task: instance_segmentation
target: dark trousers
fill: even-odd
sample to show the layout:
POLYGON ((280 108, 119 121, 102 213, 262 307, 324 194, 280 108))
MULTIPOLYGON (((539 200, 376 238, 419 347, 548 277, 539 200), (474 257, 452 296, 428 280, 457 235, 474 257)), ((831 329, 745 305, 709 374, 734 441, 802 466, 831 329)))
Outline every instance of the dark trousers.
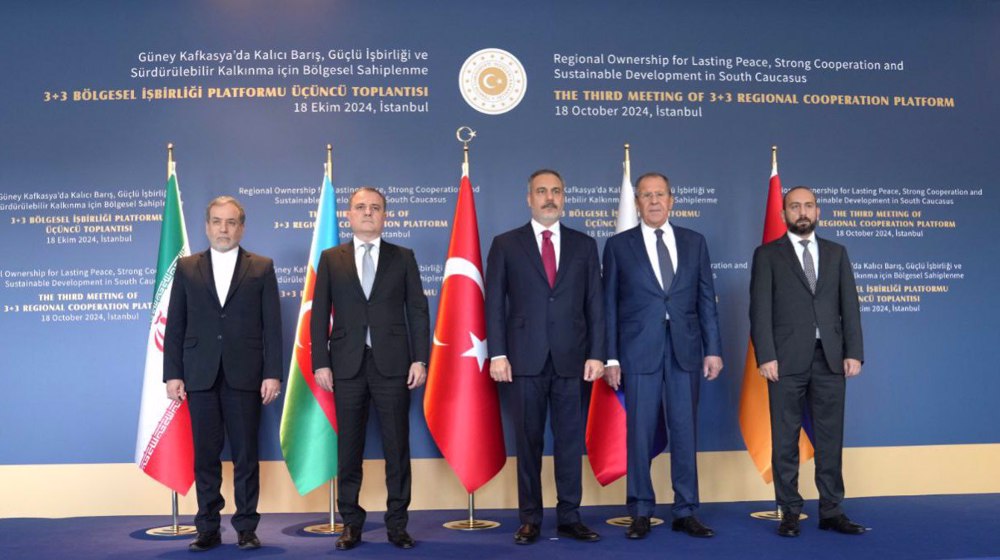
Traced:
POLYGON ((232 525, 238 531, 256 530, 260 517, 257 511, 259 491, 258 432, 262 406, 259 392, 234 389, 226 381, 222 366, 213 387, 209 390, 188 392, 188 402, 190 413, 194 448, 195 476, 198 511, 194 520, 198 532, 212 532, 220 530, 220 512, 226 504, 220 492, 222 477, 221 455, 226 437, 228 437, 234 468, 234 491, 236 511, 232 518, 232 525))
POLYGON ((630 515, 648 517, 653 515, 656 501, 650 470, 659 423, 665 418, 667 426, 671 467, 671 480, 674 493, 672 518, 681 518, 693 515, 699 505, 698 481, 696 460, 697 444, 696 438, 697 410, 700 382, 699 371, 684 371, 673 356, 668 322, 664 332, 665 340, 665 355, 660 370, 649 374, 624 373, 624 388, 626 404, 627 486, 627 508, 630 515))
POLYGON ((810 370, 803 372, 782 372, 779 368, 779 382, 769 384, 769 400, 772 441, 772 465, 777 504, 785 514, 799 515, 804 501, 798 490, 799 450, 798 445, 804 407, 808 405, 814 428, 815 461, 816 465, 815 480, 820 497, 819 510, 821 519, 842 514, 840 505, 844 498, 844 487, 842 473, 843 430, 846 380, 844 376, 830 370, 821 345, 817 342, 810 370))
POLYGON ((554 466, 557 495, 557 523, 561 525, 580 522, 579 509, 582 493, 581 461, 584 444, 584 427, 581 398, 582 371, 571 377, 557 376, 550 355, 539 376, 514 375, 512 384, 514 421, 517 461, 519 516, 521 523, 541 524, 543 511, 541 473, 546 417, 550 412, 554 447, 554 466))
POLYGON ((378 371, 370 349, 366 349, 359 374, 354 379, 339 379, 335 381, 334 394, 338 427, 338 506, 345 524, 360 529, 364 526, 366 512, 358 503, 363 474, 364 445, 370 404, 374 404, 380 428, 386 473, 387 509, 384 518, 387 529, 391 531, 405 529, 408 522, 408 509, 411 495, 411 474, 409 440, 409 414, 410 394, 406 384, 406 377, 385 377, 378 371))

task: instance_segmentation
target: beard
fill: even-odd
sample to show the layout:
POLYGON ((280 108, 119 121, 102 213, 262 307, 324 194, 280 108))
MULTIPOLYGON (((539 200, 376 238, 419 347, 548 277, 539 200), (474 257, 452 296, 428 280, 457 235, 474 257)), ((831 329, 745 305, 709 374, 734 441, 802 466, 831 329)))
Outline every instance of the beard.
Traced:
POLYGON ((802 218, 796 222, 790 222, 786 220, 786 224, 789 231, 797 235, 809 235, 816 229, 817 221, 810 220, 806 218, 802 218))

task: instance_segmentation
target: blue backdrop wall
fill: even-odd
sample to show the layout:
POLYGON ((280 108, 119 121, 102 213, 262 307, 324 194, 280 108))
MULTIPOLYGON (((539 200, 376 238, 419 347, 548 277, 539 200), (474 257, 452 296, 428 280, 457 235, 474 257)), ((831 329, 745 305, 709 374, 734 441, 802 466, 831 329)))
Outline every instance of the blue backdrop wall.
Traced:
MULTIPOLYGON (((866 373, 849 385, 846 443, 850 446, 1000 443, 995 404, 1000 394, 996 281, 1000 260, 990 246, 997 237, 998 113, 1000 4, 996 2, 639 1, 633 2, 369 2, 6 2, 0 9, 0 327, 3 403, 0 407, 0 465, 131 462, 134 444, 165 173, 165 144, 173 141, 192 250, 205 249, 201 212, 209 199, 229 193, 243 200, 249 215, 244 247, 274 258, 279 270, 288 361, 327 142, 334 146, 334 182, 342 204, 357 185, 374 184, 390 194, 388 235, 415 250, 435 310, 462 159, 454 130, 465 124, 479 131, 471 150, 483 251, 496 234, 528 221, 524 187, 529 173, 542 166, 561 170, 567 182, 567 224, 603 240, 613 232, 624 142, 631 143, 633 176, 650 169, 667 173, 678 195, 675 222, 706 234, 715 267, 727 366, 720 380, 703 386, 700 418, 701 450, 742 450, 737 414, 747 333, 749 260, 761 234, 772 143, 778 145, 781 176, 786 187, 805 183, 818 189, 824 219, 819 233, 847 245, 859 277, 867 351, 866 373), (525 95, 499 96, 479 110, 464 98, 460 68, 486 47, 507 50, 525 95), (68 304, 104 298, 129 302, 128 309, 74 312, 68 304), (94 215, 103 229, 88 232, 68 226, 94 215)), ((425 428, 418 390, 412 409, 414 457, 440 456, 425 428)), ((263 458, 280 459, 277 431, 281 408, 266 408, 263 458)))

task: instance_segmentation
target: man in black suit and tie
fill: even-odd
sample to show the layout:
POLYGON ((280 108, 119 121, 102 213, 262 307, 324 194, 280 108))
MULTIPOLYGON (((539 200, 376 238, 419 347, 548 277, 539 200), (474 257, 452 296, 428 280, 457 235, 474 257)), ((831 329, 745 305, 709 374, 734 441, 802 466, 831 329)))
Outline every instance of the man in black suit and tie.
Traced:
POLYGON ((334 546, 343 551, 359 545, 366 514, 358 501, 362 481, 363 455, 369 407, 373 402, 379 420, 386 467, 387 505, 385 520, 389 543, 407 550, 416 544, 406 530, 411 491, 409 440, 410 392, 426 382, 430 337, 428 303, 422 287, 418 266, 412 250, 381 240, 386 210, 386 198, 374 187, 360 187, 350 197, 348 215, 354 240, 326 250, 320 255, 311 314, 312 358, 317 384, 326 391, 334 390, 338 435, 338 504, 346 527, 334 546))
POLYGON ((198 536, 188 547, 194 551, 208 550, 221 544, 219 526, 224 500, 221 495, 221 456, 225 433, 229 439, 234 467, 234 488, 236 510, 231 523, 238 533, 238 547, 245 550, 261 547, 255 532, 260 517, 257 511, 259 492, 258 434, 262 406, 273 402, 280 393, 282 374, 282 345, 278 287, 272 259, 248 252, 238 245, 244 233, 245 211, 236 199, 226 195, 210 201, 206 211, 206 234, 212 247, 207 251, 178 260, 169 305, 164 344, 164 377, 168 397, 177 401, 188 400, 193 434, 198 512, 195 518, 198 536))
POLYGON ((553 432, 558 534, 583 541, 597 541, 599 536, 580 522, 579 509, 582 491, 581 472, 584 426, 581 398, 581 378, 588 383, 602 377, 605 337, 599 260, 595 240, 559 223, 565 201, 563 180, 556 171, 541 169, 530 176, 527 199, 532 215, 531 223, 495 237, 489 252, 486 273, 486 304, 488 347, 491 355, 490 374, 495 381, 512 383, 516 446, 520 527, 515 534, 516 544, 529 544, 538 539, 543 510, 540 476, 547 408, 550 412, 553 432))
POLYGON ((788 228, 787 235, 757 248, 753 258, 750 293, 751 334, 760 372, 768 381, 772 439, 772 465, 777 503, 782 513, 778 534, 788 537, 799 536, 799 515, 804 502, 798 491, 798 443, 804 406, 809 406, 815 434, 816 483, 820 496, 820 528, 847 534, 864 534, 865 528, 849 519, 840 508, 844 493, 842 470, 843 427, 846 379, 860 374, 863 357, 863 346, 859 301, 852 268, 845 247, 814 235, 820 212, 814 193, 807 187, 797 186, 786 193, 783 203, 783 215, 788 228))

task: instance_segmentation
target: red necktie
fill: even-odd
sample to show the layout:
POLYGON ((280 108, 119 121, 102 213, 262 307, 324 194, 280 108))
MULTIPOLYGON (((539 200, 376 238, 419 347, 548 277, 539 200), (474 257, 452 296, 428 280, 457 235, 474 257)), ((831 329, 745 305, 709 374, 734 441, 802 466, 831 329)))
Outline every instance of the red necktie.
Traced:
POLYGON ((543 230, 542 235, 543 239, 541 252, 543 265, 545 269, 550 288, 554 287, 556 276, 556 262, 554 246, 551 240, 552 232, 549 230, 543 230))

